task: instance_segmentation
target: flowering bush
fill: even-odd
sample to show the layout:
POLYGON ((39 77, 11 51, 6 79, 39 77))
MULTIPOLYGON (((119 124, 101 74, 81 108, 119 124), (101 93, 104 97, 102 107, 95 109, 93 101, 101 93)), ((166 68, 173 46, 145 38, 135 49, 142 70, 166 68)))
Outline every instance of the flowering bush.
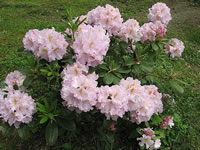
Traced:
MULTIPOLYGON (((173 93, 174 92, 183 93, 184 91, 179 82, 172 72, 164 77, 164 83, 154 77, 155 74, 154 69, 158 68, 158 62, 161 61, 171 60, 165 53, 169 54, 170 57, 180 57, 184 49, 184 45, 182 41, 174 38, 170 40, 166 39, 167 26, 171 19, 170 9, 163 3, 158 3, 149 8, 148 20, 151 21, 140 26, 138 21, 134 19, 129 19, 124 22, 120 14, 119 9, 109 5, 103 7, 99 6, 91 11, 86 15, 74 19, 68 16, 65 33, 57 33, 54 28, 50 29, 44 29, 40 31, 36 29, 28 31, 23 39, 24 49, 33 53, 36 58, 36 63, 33 69, 24 75, 17 71, 8 74, 5 80, 5 85, 0 91, 0 117, 5 123, 8 122, 9 126, 17 128, 20 138, 25 139, 28 137, 26 133, 33 134, 45 132, 45 138, 48 145, 58 145, 56 142, 62 141, 66 134, 70 138, 65 140, 69 141, 80 136, 79 131, 83 124, 90 125, 91 128, 101 134, 99 141, 106 143, 104 149, 112 149, 117 142, 116 134, 122 132, 125 124, 127 128, 127 132, 128 139, 132 139, 135 147, 139 146, 149 149, 158 149, 163 146, 168 146, 171 141, 170 134, 174 134, 172 126, 182 126, 179 115, 175 113, 174 105, 168 94, 161 94, 161 92, 173 93), (40 86, 35 88, 35 84, 40 86)), ((64 145, 60 147, 66 147, 66 143, 64 145)), ((86 134, 90 134, 88 130, 86 134)), ((75 145, 71 145, 71 149, 75 145)))

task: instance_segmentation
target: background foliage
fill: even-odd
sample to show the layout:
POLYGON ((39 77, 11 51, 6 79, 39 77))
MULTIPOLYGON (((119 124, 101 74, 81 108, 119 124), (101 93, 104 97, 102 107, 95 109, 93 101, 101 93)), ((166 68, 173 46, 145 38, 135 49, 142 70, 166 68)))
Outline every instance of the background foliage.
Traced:
MULTIPOLYGON (((35 67, 34 55, 20 51, 23 50, 22 40, 27 30, 36 28, 39 29, 55 27, 57 31, 64 31, 66 26, 61 20, 65 19, 65 11, 66 7, 71 10, 73 16, 78 16, 86 13, 97 6, 109 3, 119 8, 123 18, 127 19, 132 17, 138 20, 141 24, 147 22, 146 15, 149 7, 157 1, 145 0, 141 1, 131 0, 95 0, 78 0, 75 2, 72 0, 60 0, 56 1, 44 0, 20 0, 18 1, 12 0, 0 1, 0 44, 0 81, 4 80, 5 76, 10 72, 16 70, 28 72, 35 67)), ((184 87, 185 91, 183 95, 176 94, 169 90, 169 93, 174 95, 176 105, 169 107, 172 111, 177 113, 175 130, 171 133, 170 145, 164 145, 167 147, 171 147, 171 149, 198 149, 200 142, 200 129, 199 125, 200 121, 199 115, 200 109, 200 76, 199 72, 200 62, 200 15, 200 9, 198 4, 184 0, 169 1, 165 1, 172 11, 173 19, 168 28, 168 38, 176 37, 185 42, 186 47, 182 58, 174 61, 169 60, 163 64, 162 57, 155 68, 159 68, 154 72, 150 74, 155 78, 153 82, 157 85, 156 82, 161 82, 157 76, 165 76, 172 64, 176 71, 176 78, 185 82, 179 83, 184 87)), ((132 144, 137 133, 130 133, 135 127, 127 121, 122 120, 116 125, 117 129, 116 133, 109 131, 110 121, 104 122, 102 114, 95 114, 95 119, 92 115, 93 112, 88 115, 82 114, 78 118, 76 114, 68 112, 68 116, 63 116, 66 120, 66 124, 59 126, 64 126, 68 132, 53 148, 45 145, 45 138, 41 138, 45 131, 41 130, 42 132, 28 140, 25 139, 32 133, 36 132, 40 129, 35 128, 29 133, 25 126, 22 131, 17 131, 20 136, 24 141, 17 137, 17 133, 13 132, 12 138, 0 136, 0 148, 5 149, 60 149, 64 148, 69 149, 78 149, 82 148, 91 149, 103 149, 113 147, 113 149, 126 149, 125 145, 131 149, 136 149, 138 143, 132 144), (80 125, 75 122, 80 122, 80 118, 84 120, 80 125), (65 118, 70 118, 69 120, 65 118)), ((29 86, 38 88, 33 88, 28 92, 34 97, 42 95, 41 99, 42 103, 41 114, 45 114, 41 123, 48 123, 44 120, 53 120, 57 113, 63 112, 54 112, 56 104, 53 102, 57 95, 49 95, 49 90, 54 90, 58 88, 59 84, 54 87, 47 87, 38 81, 29 86), (48 104, 45 103, 47 97, 48 104)), ((49 77, 47 82, 57 81, 50 78, 56 76, 55 71, 49 71, 41 70, 40 75, 42 80, 42 76, 47 74, 49 77), (55 73, 53 75, 49 72, 55 73)), ((4 128, 2 134, 6 135, 13 130, 4 128)), ((55 68, 49 69, 47 65, 45 70, 58 69, 55 63, 55 68)), ((29 126, 37 126, 33 124, 39 121, 35 120, 29 126)), ((63 132, 59 130, 58 136, 61 136, 63 132)), ((163 91, 162 83, 159 88, 163 91)), ((53 132, 57 132, 55 125, 53 132)), ((46 135, 46 137, 53 137, 50 135, 46 135)), ((49 124, 49 129, 53 128, 49 124)))

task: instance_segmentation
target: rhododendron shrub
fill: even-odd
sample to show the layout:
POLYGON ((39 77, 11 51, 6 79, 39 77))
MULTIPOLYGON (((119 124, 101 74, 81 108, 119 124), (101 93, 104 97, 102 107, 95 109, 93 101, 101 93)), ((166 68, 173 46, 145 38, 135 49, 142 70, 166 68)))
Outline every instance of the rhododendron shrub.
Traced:
POLYGON ((55 145, 59 146, 60 142, 67 141, 72 141, 73 146, 77 144, 75 140, 80 139, 79 143, 87 141, 91 137, 91 141, 95 140, 105 146, 100 149, 112 149, 117 146, 121 147, 125 146, 121 137, 127 141, 132 140, 130 147, 142 147, 148 149, 158 149, 164 147, 174 139, 167 137, 172 133, 174 134, 173 128, 180 125, 180 117, 175 112, 173 96, 174 92, 183 93, 184 91, 180 85, 181 81, 176 79, 175 72, 171 72, 167 70, 165 76, 156 73, 167 68, 164 63, 171 59, 176 60, 182 55, 184 48, 183 42, 174 38, 170 39, 166 39, 167 27, 171 19, 170 9, 163 3, 157 3, 149 9, 148 22, 141 24, 133 18, 126 20, 122 18, 119 9, 107 4, 105 7, 100 6, 90 11, 85 15, 73 18, 68 16, 68 21, 66 21, 66 30, 61 33, 57 32, 55 28, 42 30, 34 29, 27 32, 23 40, 24 50, 34 54, 36 61, 32 69, 25 71, 15 71, 8 74, 4 83, 0 90, 0 117, 7 128, 13 128, 19 132, 19 136, 24 138, 27 132, 31 135, 39 134, 42 138, 45 132, 46 145, 55 145))

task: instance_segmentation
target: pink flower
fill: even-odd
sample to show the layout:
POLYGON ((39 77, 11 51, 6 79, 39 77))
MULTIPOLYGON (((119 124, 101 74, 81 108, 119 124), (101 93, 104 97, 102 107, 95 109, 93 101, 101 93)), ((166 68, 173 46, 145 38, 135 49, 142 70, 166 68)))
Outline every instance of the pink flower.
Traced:
POLYGON ((10 92, 9 92, 7 97, 4 100, 0 95, 0 118, 3 118, 10 126, 14 125, 17 129, 18 128, 21 123, 27 123, 31 122, 32 118, 32 116, 36 111, 36 105, 34 101, 31 96, 28 96, 28 94, 22 92, 17 90, 18 91, 10 92))
POLYGON ((183 52, 185 47, 184 48, 184 43, 181 41, 175 38, 174 38, 170 40, 169 40, 167 44, 165 46, 165 53, 170 54, 170 55, 173 59, 175 57, 179 57, 181 56, 183 52))
POLYGON ((72 47, 75 53, 75 56, 76 60, 82 64, 85 64, 89 66, 93 66, 93 67, 99 64, 103 63, 103 56, 105 56, 108 50, 110 41, 109 36, 107 35, 105 30, 100 26, 95 26, 93 27, 89 25, 82 24, 79 28, 75 36, 75 40, 72 47))
POLYGON ((145 24, 141 26, 141 31, 142 35, 141 40, 142 43, 147 42, 151 42, 156 40, 156 30, 155 25, 151 22, 149 23, 145 23, 145 24))
POLYGON ((153 85, 147 86, 141 86, 140 81, 136 79, 137 80, 133 80, 133 78, 129 77, 125 80, 126 79, 122 79, 120 82, 120 85, 126 93, 126 99, 128 100, 128 104, 127 107, 130 112, 131 121, 136 123, 139 124, 142 122, 145 122, 150 120, 152 115, 155 113, 161 113, 163 110, 163 105, 161 100, 162 96, 158 91, 157 87, 153 85))
POLYGON ((23 90, 23 83, 26 77, 27 76, 22 75, 19 71, 13 71, 15 72, 10 72, 7 76, 5 80, 5 82, 7 85, 6 89, 5 90, 9 91, 9 92, 14 90, 14 87, 12 86, 17 85, 19 89, 23 90))
POLYGON ((169 116, 168 116, 164 118, 163 117, 163 122, 160 124, 162 125, 160 125, 163 130, 166 130, 168 126, 171 128, 174 126, 173 117, 169 116))
POLYGON ((116 130, 114 122, 113 122, 110 127, 111 132, 112 131, 115 131, 116 130))
POLYGON ((99 90, 98 95, 97 105, 96 106, 101 112, 102 113, 106 115, 107 119, 108 119, 112 118, 110 119, 117 120, 119 116, 121 119, 127 110, 127 101, 126 94, 119 85, 114 85, 110 87, 106 86, 102 86, 99 90))
POLYGON ((54 28, 50 29, 44 29, 40 31, 38 30, 31 30, 27 33, 26 34, 23 40, 24 46, 25 49, 33 52, 35 56, 41 59, 44 59, 50 62, 55 60, 59 60, 63 58, 63 57, 66 53, 67 52, 66 49, 68 45, 68 44, 65 40, 64 35, 63 35, 60 33, 56 32, 54 28))
POLYGON ((158 41, 162 39, 166 34, 167 29, 166 29, 164 24, 163 24, 159 21, 157 21, 153 24, 155 25, 156 37, 156 38, 158 41))
POLYGON ((97 94, 98 90, 97 85, 97 81, 98 77, 95 73, 91 74, 87 74, 87 67, 78 63, 75 64, 71 66, 67 66, 67 69, 64 69, 63 73, 62 71, 62 76, 63 80, 62 83, 61 96, 64 101, 63 100, 63 105, 68 107, 69 110, 74 110, 79 113, 83 111, 83 112, 87 112, 93 109, 93 106, 95 106, 97 101, 97 94))
POLYGON ((172 19, 170 11, 170 7, 169 9, 165 3, 159 3, 161 2, 154 4, 149 10, 148 18, 150 22, 151 21, 152 22, 161 21, 163 24, 168 25, 169 21, 172 19))
POLYGON ((163 24, 159 21, 154 22, 156 23, 149 22, 151 23, 146 23, 142 26, 141 27, 141 31, 142 35, 141 40, 142 43, 155 41, 156 40, 158 41, 162 39, 166 34, 167 29, 165 28, 164 24, 163 24))
POLYGON ((142 35, 140 29, 139 23, 134 19, 130 19, 128 20, 124 23, 123 24, 120 31, 118 35, 120 35, 118 36, 122 38, 121 39, 127 42, 129 41, 127 40, 131 40, 134 44, 134 42, 140 41, 140 39, 142 35))
POLYGON ((120 30, 123 20, 121 17, 121 15, 118 8, 114 8, 113 6, 107 4, 105 7, 101 7, 99 6, 96 8, 87 13, 88 19, 88 23, 90 24, 99 25, 103 27, 103 28, 109 32, 109 34, 113 34, 116 35, 120 30))

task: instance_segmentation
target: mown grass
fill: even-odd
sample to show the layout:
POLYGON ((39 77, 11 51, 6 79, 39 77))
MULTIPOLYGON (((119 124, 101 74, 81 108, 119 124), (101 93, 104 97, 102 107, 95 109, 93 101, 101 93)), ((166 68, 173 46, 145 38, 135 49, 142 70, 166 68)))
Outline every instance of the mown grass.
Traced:
MULTIPOLYGON (((5 1, 1 0, 0 3, 0 81, 4 80, 4 79, 8 73, 15 70, 30 69, 34 62, 34 57, 23 52, 18 53, 17 50, 23 47, 22 40, 26 32, 30 29, 40 29, 52 27, 55 27, 57 31, 64 31, 66 27, 64 22, 61 21, 65 12, 66 8, 70 10, 73 16, 78 16, 86 13, 97 6, 109 3, 119 8, 124 19, 133 18, 137 19, 141 24, 147 21, 146 14, 147 16, 148 9, 153 4, 160 0, 94 0, 59 0, 55 1, 47 0, 9 0, 5 1)), ((190 127, 186 136, 192 136, 191 141, 184 141, 184 144, 192 145, 197 149, 200 143, 200 72, 200 14, 200 6, 184 0, 175 1, 165 0, 164 2, 168 4, 172 11, 173 20, 169 26, 168 31, 168 38, 176 37, 184 41, 186 47, 181 61, 177 61, 178 71, 178 77, 188 84, 184 86, 186 92, 182 95, 176 96, 176 100, 179 106, 179 111, 182 115, 184 123, 185 123, 190 127)), ((0 136, 0 146, 10 142, 6 141, 0 136)))

